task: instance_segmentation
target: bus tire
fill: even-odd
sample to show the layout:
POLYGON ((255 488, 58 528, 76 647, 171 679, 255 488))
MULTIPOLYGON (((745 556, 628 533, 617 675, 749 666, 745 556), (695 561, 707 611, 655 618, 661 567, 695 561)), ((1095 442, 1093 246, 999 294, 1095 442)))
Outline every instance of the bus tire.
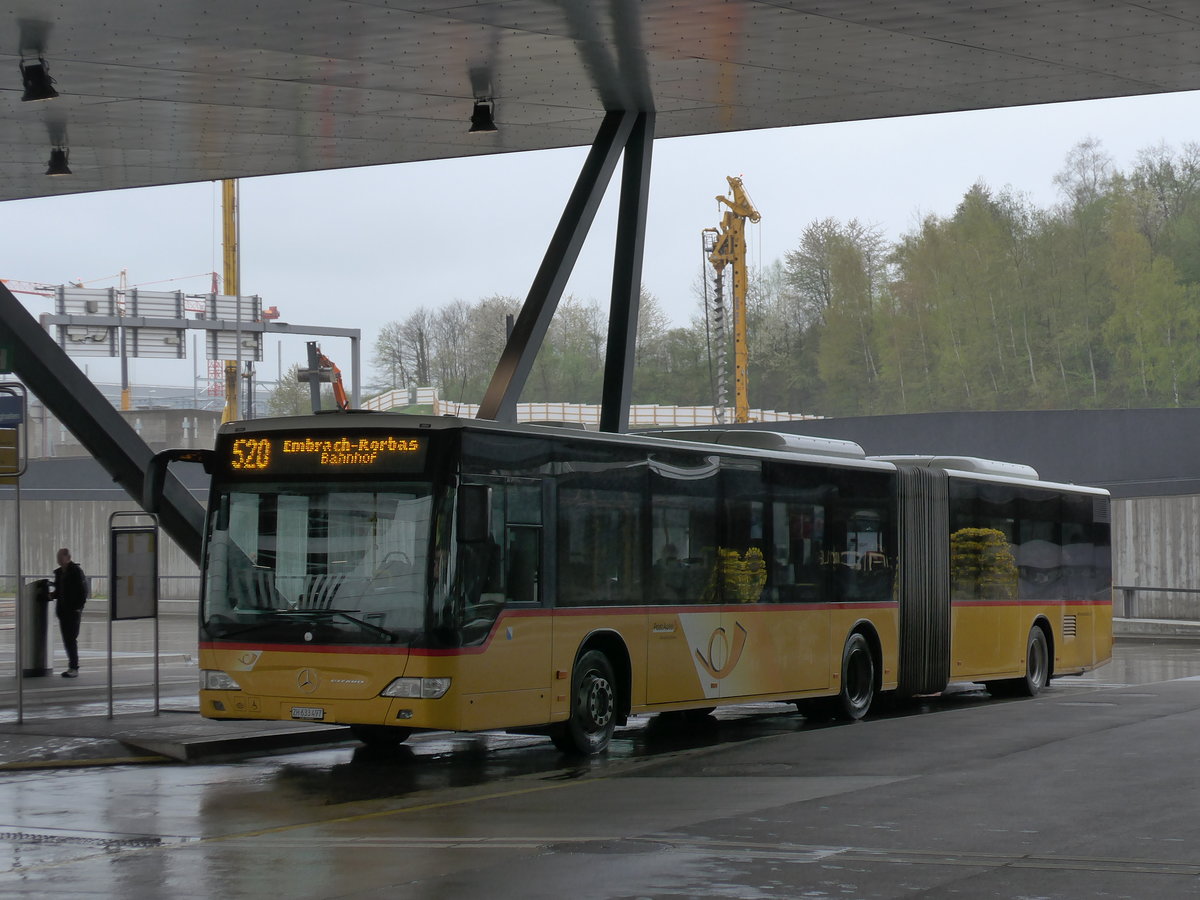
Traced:
POLYGON ((841 668, 841 689, 836 698, 836 717, 852 721, 860 720, 867 715, 875 699, 876 669, 874 657, 866 637, 858 631, 849 636, 843 650, 841 668))
POLYGON ((579 658, 572 673, 570 715, 567 721, 556 727, 550 735, 554 744, 564 754, 590 756, 602 754, 608 749, 616 724, 617 706, 616 684, 612 667, 606 655, 598 650, 589 650, 579 658))
POLYGON ((412 732, 410 728, 381 725, 351 725, 351 731, 355 739, 370 747, 377 747, 382 748, 398 746, 406 741, 412 732))
POLYGON ((1023 677, 988 684, 989 692, 995 696, 1008 697, 1036 697, 1049 682, 1050 662, 1049 647, 1046 635, 1042 628, 1036 624, 1031 627, 1027 640, 1026 659, 1026 671, 1023 677))

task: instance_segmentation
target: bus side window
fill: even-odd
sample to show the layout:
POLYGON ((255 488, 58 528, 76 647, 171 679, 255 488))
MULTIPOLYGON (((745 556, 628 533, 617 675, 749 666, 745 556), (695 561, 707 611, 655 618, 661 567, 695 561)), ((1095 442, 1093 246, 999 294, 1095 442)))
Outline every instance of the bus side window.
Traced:
POLYGON ((737 499, 727 503, 725 540, 721 550, 722 586, 725 603, 755 602, 770 599, 765 593, 768 571, 764 537, 764 505, 761 501, 737 499))
POLYGON ((880 602, 890 600, 893 595, 893 580, 896 549, 896 529, 893 516, 894 490, 889 478, 866 473, 839 473, 837 494, 830 503, 830 546, 826 556, 833 578, 833 600, 880 602))
POLYGON ((1019 574, 1019 595, 1021 599, 1043 599, 1056 596, 1060 589, 1058 583, 1063 574, 1061 513, 1059 496, 1045 491, 1024 491, 1019 503, 1020 513, 1018 543, 1016 556, 1019 574))
POLYGON ((1016 531, 1015 494, 1009 485, 980 483, 963 479, 951 479, 949 484, 951 588, 953 600, 1016 600, 1017 572, 1013 541, 1016 531))
POLYGON ((769 576, 769 557, 771 550, 767 543, 767 524, 768 506, 763 499, 767 493, 760 466, 740 462, 726 466, 723 461, 722 475, 723 507, 723 530, 719 551, 719 574, 716 585, 720 602, 730 604, 768 601, 772 598, 766 589, 769 576))
POLYGON ((772 506, 772 581, 778 601, 783 603, 820 602, 825 598, 825 572, 820 564, 825 542, 825 512, 823 506, 810 503, 776 500, 772 506))
POLYGON ((507 525, 505 550, 505 580, 507 601, 515 603, 536 603, 540 601, 541 526, 519 525, 507 525))
POLYGON ((563 485, 558 488, 558 602, 565 606, 595 606, 639 604, 643 602, 641 514, 646 495, 623 491, 590 489, 563 485))
POLYGON ((710 456, 657 453, 652 458, 650 485, 651 495, 651 515, 650 558, 652 562, 648 599, 652 603, 669 605, 700 603, 711 599, 711 582, 716 558, 717 502, 717 466, 710 456))
POLYGON ((509 481, 499 482, 491 480, 491 528, 488 540, 471 553, 463 555, 464 563, 474 568, 472 581, 479 586, 478 595, 467 597, 468 602, 486 607, 497 608, 509 602, 522 603, 537 602, 540 598, 538 587, 541 579, 541 484, 509 481))

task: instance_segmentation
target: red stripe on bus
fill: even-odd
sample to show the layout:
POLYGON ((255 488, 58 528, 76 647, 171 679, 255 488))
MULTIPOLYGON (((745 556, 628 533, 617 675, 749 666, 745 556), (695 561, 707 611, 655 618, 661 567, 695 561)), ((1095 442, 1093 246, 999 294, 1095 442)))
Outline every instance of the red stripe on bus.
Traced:
POLYGON ((656 615, 704 612, 709 613, 721 613, 751 610, 772 611, 828 610, 837 609, 889 609, 898 607, 897 601, 782 603, 763 602, 740 604, 698 604, 662 606, 605 606, 566 608, 561 607, 548 611, 555 616, 573 616, 596 615, 598 610, 604 610, 613 615, 630 615, 637 614, 656 615))
POLYGON ((265 642, 259 643, 200 641, 199 648, 207 650, 240 650, 261 651, 269 648, 272 652, 339 653, 390 655, 407 654, 411 652, 407 647, 324 644, 286 644, 265 642))
POLYGON ((1043 600, 1030 599, 1026 600, 970 600, 952 601, 952 607, 999 607, 1003 606, 1026 607, 1077 607, 1081 606, 1088 607, 1107 606, 1111 605, 1111 600, 1043 600))

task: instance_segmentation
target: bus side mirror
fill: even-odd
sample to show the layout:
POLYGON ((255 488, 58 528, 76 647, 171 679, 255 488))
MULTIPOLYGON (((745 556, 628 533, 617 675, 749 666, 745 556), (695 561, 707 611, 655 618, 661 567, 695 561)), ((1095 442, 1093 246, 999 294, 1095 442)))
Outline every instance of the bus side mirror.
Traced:
POLYGON ((158 514, 167 471, 170 463, 174 461, 183 461, 199 463, 203 465, 205 472, 211 474, 216 453, 212 450, 194 449, 168 449, 155 454, 151 459, 144 474, 142 505, 144 511, 151 514, 158 514))
POLYGON ((489 539, 491 531, 491 487, 486 485, 466 484, 459 486, 457 504, 457 534, 458 542, 463 544, 482 543, 489 539))

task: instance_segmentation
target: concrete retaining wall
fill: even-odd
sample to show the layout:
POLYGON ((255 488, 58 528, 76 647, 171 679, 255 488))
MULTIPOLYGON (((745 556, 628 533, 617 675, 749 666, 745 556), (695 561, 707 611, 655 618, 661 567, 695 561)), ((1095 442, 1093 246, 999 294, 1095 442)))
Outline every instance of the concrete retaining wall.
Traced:
MULTIPOLYGON (((1200 494, 1187 496, 1132 498, 1112 502, 1113 528, 1114 584, 1143 587, 1200 589, 1200 494)), ((1139 618, 1175 620, 1200 620, 1200 594, 1136 591, 1133 595, 1133 608, 1139 618)), ((1123 599, 1118 591, 1117 604, 1123 599)))
MULTIPOLYGON (((93 595, 105 596, 108 590, 107 581, 109 563, 108 518, 116 510, 138 511, 139 507, 131 501, 96 501, 22 500, 22 572, 27 576, 44 576, 54 570, 56 550, 66 546, 92 580, 93 595)), ((165 533, 160 532, 159 566, 163 599, 197 597, 199 569, 165 533)), ((3 499, 0 503, 0 591, 11 593, 16 569, 15 548, 15 502, 3 499)), ((134 524, 139 520, 130 520, 122 524, 134 524)))

